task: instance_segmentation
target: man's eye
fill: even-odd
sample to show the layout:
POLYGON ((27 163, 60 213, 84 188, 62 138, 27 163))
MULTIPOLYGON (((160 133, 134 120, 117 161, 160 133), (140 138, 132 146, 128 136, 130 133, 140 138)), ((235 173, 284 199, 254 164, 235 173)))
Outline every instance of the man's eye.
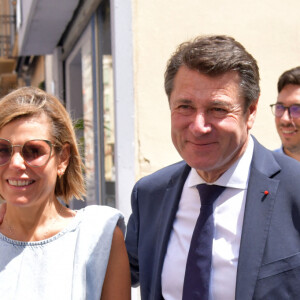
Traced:
POLYGON ((193 106, 189 105, 179 105, 178 108, 180 110, 192 110, 195 108, 193 106))
POLYGON ((214 108, 211 110, 215 111, 220 112, 227 112, 225 109, 221 108, 214 108))
POLYGON ((182 109, 189 109, 192 107, 188 105, 181 105, 177 108, 182 109))
POLYGON ((215 107, 210 109, 210 113, 215 117, 222 117, 227 116, 225 115, 229 112, 226 109, 218 107, 215 107))
POLYGON ((177 107, 177 111, 180 113, 185 114, 189 114, 193 112, 193 107, 189 105, 180 105, 177 107))

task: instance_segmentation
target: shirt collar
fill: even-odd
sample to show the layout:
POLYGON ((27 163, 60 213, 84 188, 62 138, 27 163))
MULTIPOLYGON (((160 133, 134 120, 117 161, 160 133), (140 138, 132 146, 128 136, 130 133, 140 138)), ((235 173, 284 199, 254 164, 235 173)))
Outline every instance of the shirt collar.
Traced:
POLYGON ((275 152, 282 153, 280 154, 285 154, 286 156, 286 154, 283 149, 283 146, 281 146, 281 147, 273 151, 275 152))
MULTIPOLYGON (((253 137, 249 136, 248 144, 246 150, 242 156, 223 174, 214 182, 210 184, 214 184, 234 188, 243 189, 247 189, 248 182, 250 170, 250 166, 252 159, 254 147, 254 143, 252 138, 253 137)), ((189 187, 195 186, 202 183, 206 183, 199 175, 196 170, 197 169, 192 168, 188 177, 187 182, 189 187)))

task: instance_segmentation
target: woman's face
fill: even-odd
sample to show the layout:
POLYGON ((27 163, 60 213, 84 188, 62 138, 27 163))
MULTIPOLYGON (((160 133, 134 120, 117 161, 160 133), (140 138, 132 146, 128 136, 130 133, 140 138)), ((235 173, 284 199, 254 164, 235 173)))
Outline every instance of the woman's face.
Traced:
MULTIPOLYGON (((60 161, 53 148, 50 158, 46 164, 40 167, 33 167, 27 164, 21 154, 21 147, 14 147, 10 161, 4 165, 0 167, 0 194, 9 204, 20 207, 40 205, 55 199, 55 187, 58 171, 60 167, 60 161)), ((48 117, 44 114, 38 116, 26 117, 13 121, 0 129, 0 138, 7 139, 14 145, 22 145, 29 140, 38 139, 48 140, 52 142, 50 131, 50 123, 48 117)))

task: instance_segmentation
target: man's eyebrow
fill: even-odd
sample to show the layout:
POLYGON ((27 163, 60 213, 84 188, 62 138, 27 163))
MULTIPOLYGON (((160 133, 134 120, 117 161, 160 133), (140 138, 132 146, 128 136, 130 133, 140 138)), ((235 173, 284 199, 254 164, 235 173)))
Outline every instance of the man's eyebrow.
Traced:
POLYGON ((212 105, 217 105, 224 106, 228 106, 231 104, 226 101, 220 100, 214 100, 209 103, 212 105))
POLYGON ((179 98, 179 99, 174 100, 174 103, 178 103, 189 104, 193 103, 193 101, 188 99, 183 98, 179 98))

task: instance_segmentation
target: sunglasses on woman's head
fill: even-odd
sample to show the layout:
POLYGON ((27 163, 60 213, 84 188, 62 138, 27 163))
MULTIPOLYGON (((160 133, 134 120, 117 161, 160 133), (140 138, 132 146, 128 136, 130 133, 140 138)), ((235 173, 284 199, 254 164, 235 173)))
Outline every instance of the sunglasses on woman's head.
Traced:
POLYGON ((0 138, 0 166, 6 165, 10 161, 13 154, 13 150, 16 146, 20 148, 20 153, 25 162, 29 165, 33 167, 39 167, 43 166, 47 163, 50 158, 52 151, 53 144, 47 140, 38 139, 30 140, 26 141, 23 145, 14 145, 8 140, 0 138))

